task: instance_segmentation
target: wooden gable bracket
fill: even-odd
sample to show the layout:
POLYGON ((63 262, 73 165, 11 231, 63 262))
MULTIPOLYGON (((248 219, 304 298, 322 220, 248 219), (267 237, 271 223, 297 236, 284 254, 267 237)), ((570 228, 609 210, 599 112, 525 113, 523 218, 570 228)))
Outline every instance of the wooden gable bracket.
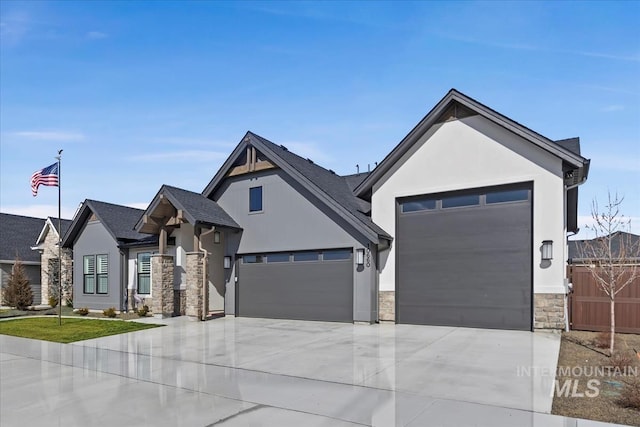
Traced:
POLYGON ((258 159, 258 153, 255 147, 247 146, 246 155, 246 161, 244 164, 236 166, 230 169, 229 173, 227 175, 228 177, 241 175, 247 173, 269 169, 276 168, 276 166, 268 160, 258 159))

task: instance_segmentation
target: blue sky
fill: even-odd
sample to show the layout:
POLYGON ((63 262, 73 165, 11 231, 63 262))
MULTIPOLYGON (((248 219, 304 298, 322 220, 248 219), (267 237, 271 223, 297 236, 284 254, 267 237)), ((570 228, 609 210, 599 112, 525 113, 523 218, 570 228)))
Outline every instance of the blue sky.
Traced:
POLYGON ((304 2, 24 2, 0 1, 0 210, 34 216, 57 215, 57 190, 42 186, 37 199, 30 195, 29 178, 33 171, 53 163, 57 149, 63 148, 63 216, 70 217, 85 197, 144 208, 163 183, 200 192, 248 129, 342 174, 354 173, 356 163, 363 168, 382 159, 452 87, 552 139, 580 136, 584 155, 593 160, 589 181, 580 188, 580 223, 587 224, 591 199, 605 200, 608 190, 625 195, 624 213, 632 219, 633 232, 640 232, 640 2, 395 2, 304 2))

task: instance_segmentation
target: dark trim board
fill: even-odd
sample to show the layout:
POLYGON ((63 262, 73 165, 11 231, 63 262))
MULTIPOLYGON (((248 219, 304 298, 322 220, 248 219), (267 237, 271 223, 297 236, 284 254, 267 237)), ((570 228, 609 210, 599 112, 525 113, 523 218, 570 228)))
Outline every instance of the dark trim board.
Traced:
POLYGON ((533 209, 533 183, 516 184, 400 198, 396 200, 396 293, 395 304, 397 323, 524 330, 532 331, 533 321, 533 209), (486 192, 518 190, 528 191, 527 199, 500 203, 486 203, 486 192), (470 206, 443 208, 445 198, 479 193, 478 204, 470 206), (405 201, 436 199, 436 203, 425 203, 428 209, 403 213, 401 206, 405 201))

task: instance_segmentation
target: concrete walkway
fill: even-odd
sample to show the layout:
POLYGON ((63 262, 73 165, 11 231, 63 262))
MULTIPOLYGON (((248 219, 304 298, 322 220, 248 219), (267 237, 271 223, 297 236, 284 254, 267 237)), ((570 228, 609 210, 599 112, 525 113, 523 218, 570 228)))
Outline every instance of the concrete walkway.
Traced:
POLYGON ((560 340, 557 334, 403 325, 361 325, 226 317, 206 322, 192 321, 186 318, 164 319, 165 327, 64 345, 0 335, 0 426, 48 425, 77 426, 105 425, 206 426, 367 426, 464 426, 593 426, 605 424, 548 415, 560 340))

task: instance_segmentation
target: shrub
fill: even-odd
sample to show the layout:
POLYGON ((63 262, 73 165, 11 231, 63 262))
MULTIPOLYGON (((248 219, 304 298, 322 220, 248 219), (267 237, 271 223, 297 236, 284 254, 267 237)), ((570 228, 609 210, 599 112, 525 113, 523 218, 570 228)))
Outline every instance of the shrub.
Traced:
POLYGON ((610 357, 608 361, 604 361, 603 364, 611 366, 615 368, 619 369, 624 372, 628 367, 632 365, 634 361, 633 357, 629 354, 624 353, 618 350, 614 355, 610 357))
POLYGON ((4 301, 5 305, 17 308, 19 310, 23 310, 32 304, 33 298, 31 287, 22 263, 19 259, 16 259, 11 273, 4 289, 4 301))
POLYGON ((105 317, 114 318, 116 317, 116 311, 115 307, 110 307, 110 308, 103 310, 103 314, 105 317))
POLYGON ((51 296, 48 298, 48 302, 51 307, 54 308, 58 305, 58 300, 55 296, 51 296))
POLYGON ((73 300, 68 298, 65 301, 65 303, 66 307, 71 308, 73 308, 73 300))
POLYGON ((148 305, 143 305, 142 307, 137 310, 137 314, 141 317, 146 317, 149 312, 149 308, 148 305))
POLYGON ((605 348, 609 348, 611 336, 611 332, 601 332, 596 335, 596 336, 593 341, 593 345, 594 345, 598 348, 604 349, 605 348))
POLYGON ((84 316, 88 315, 89 311, 90 310, 86 307, 82 308, 79 308, 77 311, 77 313, 83 316, 84 316))
POLYGON ((621 407, 636 409, 640 409, 640 379, 634 378, 627 382, 625 380, 625 385, 617 402, 621 407))

